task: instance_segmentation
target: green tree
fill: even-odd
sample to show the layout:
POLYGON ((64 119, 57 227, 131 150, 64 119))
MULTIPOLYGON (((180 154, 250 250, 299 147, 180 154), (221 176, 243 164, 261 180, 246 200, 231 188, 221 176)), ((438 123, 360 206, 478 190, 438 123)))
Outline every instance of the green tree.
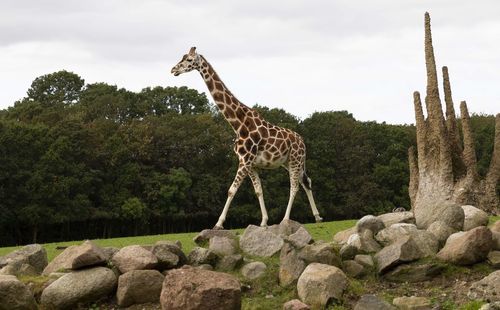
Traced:
POLYGON ((28 98, 30 100, 39 102, 45 106, 52 106, 60 104, 66 105, 70 105, 78 102, 81 91, 84 85, 84 81, 81 77, 74 73, 63 70, 38 77, 34 80, 27 92, 28 98))

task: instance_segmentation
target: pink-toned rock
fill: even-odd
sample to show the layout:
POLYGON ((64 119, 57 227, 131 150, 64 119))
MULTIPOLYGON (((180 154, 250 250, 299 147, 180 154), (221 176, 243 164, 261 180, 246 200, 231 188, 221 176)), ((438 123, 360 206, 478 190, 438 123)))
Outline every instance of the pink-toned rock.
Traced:
POLYGON ((480 226, 465 232, 461 232, 451 235, 448 239, 445 245, 437 255, 438 258, 444 261, 459 265, 468 265, 484 261, 492 247, 493 242, 492 239, 492 234, 490 230, 484 226, 480 226))
POLYGON ((92 241, 88 240, 82 244, 68 247, 45 267, 42 274, 46 275, 59 270, 74 270, 86 267, 104 264, 107 257, 100 247, 96 246, 92 241))
POLYGON ((113 264, 119 269, 121 273, 125 273, 132 270, 154 269, 158 263, 157 257, 149 251, 138 245, 131 245, 123 248, 114 255, 112 259, 113 264))
POLYGON ((195 268, 189 266, 185 266, 179 269, 174 269, 167 272, 164 282, 160 298, 160 302, 163 310, 200 310, 204 309, 219 310, 232 310, 241 309, 241 283, 233 276, 228 274, 195 268))

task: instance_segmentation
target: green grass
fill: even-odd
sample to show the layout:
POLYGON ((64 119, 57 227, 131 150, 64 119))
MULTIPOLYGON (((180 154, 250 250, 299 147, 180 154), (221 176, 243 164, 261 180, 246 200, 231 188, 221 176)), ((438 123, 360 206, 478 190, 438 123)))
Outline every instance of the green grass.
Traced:
MULTIPOLYGON (((179 234, 151 235, 147 236, 126 237, 107 239, 98 239, 92 240, 98 245, 102 247, 112 246, 120 248, 129 245, 150 245, 160 240, 169 240, 174 241, 179 240, 182 244, 184 253, 189 253, 196 245, 192 240, 198 233, 181 233, 179 234)), ((348 228, 354 226, 356 220, 348 220, 344 221, 339 221, 320 223, 304 224, 315 240, 332 240, 334 234, 340 231, 348 228)), ((50 261, 63 250, 57 250, 56 247, 67 246, 81 244, 83 240, 77 241, 69 241, 43 244, 43 247, 46 249, 49 261, 50 261)), ((13 247, 8 247, 0 248, 0 256, 5 255, 15 250, 20 248, 20 246, 13 247)), ((241 234, 244 229, 234 229, 236 233, 241 234)))

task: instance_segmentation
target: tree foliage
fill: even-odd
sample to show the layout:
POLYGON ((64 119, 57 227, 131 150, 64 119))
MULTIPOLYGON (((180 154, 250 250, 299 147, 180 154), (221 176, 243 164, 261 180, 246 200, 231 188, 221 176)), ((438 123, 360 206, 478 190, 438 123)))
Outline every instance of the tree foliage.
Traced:
MULTIPOLYGON (((0 163, 0 245, 5 245, 63 240, 184 231, 211 227, 220 213, 237 167, 237 161, 232 149, 234 133, 204 94, 185 87, 155 87, 133 92, 103 83, 84 84, 84 80, 74 73, 60 71, 37 78, 28 91, 27 97, 16 102, 13 107, 0 111, 0 163)), ((314 194, 321 214, 327 220, 352 218, 389 211, 396 207, 409 208, 407 148, 415 143, 415 130, 413 126, 358 121, 347 111, 316 112, 302 121, 284 110, 255 106, 261 115, 272 123, 295 130, 303 136, 307 146, 307 172, 312 180, 314 194)), ((289 177, 284 169, 260 172, 271 224, 279 222, 284 215, 289 193, 289 177)), ((225 222, 228 227, 239 227, 260 222, 260 210, 251 184, 247 179, 238 192, 225 222)), ((494 126, 491 115, 472 116, 472 124, 475 130, 479 165, 487 169, 492 146, 494 126)), ((292 212, 292 218, 305 222, 313 219, 305 194, 299 191, 292 212)))

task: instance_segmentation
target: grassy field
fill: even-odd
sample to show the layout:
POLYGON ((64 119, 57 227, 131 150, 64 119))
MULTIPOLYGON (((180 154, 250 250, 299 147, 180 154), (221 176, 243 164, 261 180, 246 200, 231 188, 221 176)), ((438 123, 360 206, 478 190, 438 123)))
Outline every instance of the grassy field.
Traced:
MULTIPOLYGON (((151 245, 160 240, 179 240, 182 244, 184 253, 188 253, 195 245, 193 239, 198 233, 181 233, 179 234, 151 235, 147 236, 127 237, 107 239, 99 239, 93 240, 96 244, 102 247, 112 246, 115 247, 123 247, 129 245, 151 245)), ((339 221, 320 223, 305 224, 306 228, 311 234, 315 240, 332 240, 333 235, 337 232, 348 228, 354 226, 356 220, 346 220, 344 221, 339 221)), ((47 251, 49 262, 63 250, 57 250, 56 247, 68 246, 83 243, 82 239, 77 241, 71 241, 42 244, 47 251)), ((0 256, 5 255, 21 247, 19 246, 15 247, 8 247, 0 248, 0 256)), ((238 234, 242 233, 244 229, 234 229, 238 234)))

